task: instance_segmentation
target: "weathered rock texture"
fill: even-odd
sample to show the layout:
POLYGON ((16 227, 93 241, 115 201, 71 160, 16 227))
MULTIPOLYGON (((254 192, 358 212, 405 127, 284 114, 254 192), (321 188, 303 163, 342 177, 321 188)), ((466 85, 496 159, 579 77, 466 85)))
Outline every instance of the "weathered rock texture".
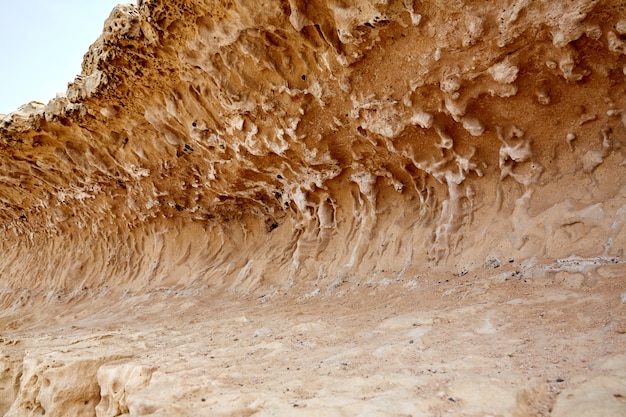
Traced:
MULTIPOLYGON (((614 0, 531 1, 235 0, 169 1, 149 0, 114 8, 102 34, 85 56, 82 72, 69 87, 67 94, 46 104, 31 103, 0 119, 0 269, 4 326, 8 348, 0 381, 0 411, 9 415, 77 415, 203 415, 191 391, 169 398, 162 392, 201 375, 171 376, 178 371, 156 368, 157 330, 149 343, 132 337, 140 333, 133 325, 115 334, 131 341, 106 344, 112 323, 141 318, 147 327, 185 322, 185 312, 212 311, 227 297, 243 296, 253 308, 261 301, 310 303, 323 297, 331 310, 333 296, 372 297, 360 286, 421 285, 415 276, 431 275, 431 282, 506 282, 502 279, 544 279, 569 293, 597 290, 588 307, 608 315, 585 322, 584 330, 601 322, 614 336, 591 336, 581 342, 592 351, 594 337, 604 338, 608 350, 589 360, 624 351, 624 308, 622 263, 626 232, 626 2, 614 0), (95 333, 80 339, 82 353, 50 352, 65 344, 48 340, 55 328, 70 339, 80 320, 95 333), (598 279, 598 269, 616 265, 598 279), (493 268, 510 268, 493 276, 493 268)), ((461 415, 548 415, 557 395, 541 378, 511 394, 504 392, 498 409, 488 393, 505 388, 486 374, 482 383, 459 380, 433 393, 433 400, 418 404, 419 389, 403 393, 417 405, 390 411, 380 404, 380 414, 433 415, 449 405, 461 415), (456 401, 474 389, 474 400, 456 401)), ((238 415, 285 413, 262 399, 271 397, 269 381, 263 390, 233 392, 202 400, 238 415)), ((309 398, 308 412, 329 415, 342 409, 350 416, 378 409, 366 399, 343 402, 341 395, 318 394, 309 398)), ((624 415, 624 363, 586 384, 601 383, 614 406, 604 415, 624 415)), ((437 324, 435 315, 391 326, 378 332, 437 324)), ((475 335, 496 333, 495 317, 488 316, 475 335)), ((572 415, 573 401, 555 406, 554 415, 572 415)), ((320 335, 334 330, 312 320, 308 329, 320 335)), ((388 348, 377 357, 404 358, 405 353, 388 348)), ((187 336, 197 342, 201 332, 191 325, 187 336)), ((223 387, 215 376, 200 383, 223 387)), ((181 350, 189 362, 201 353, 181 350)), ((446 297, 430 308, 448 309, 446 297)), ((518 333, 511 344, 527 343, 518 333)), ((553 301, 568 304, 560 292, 553 301)), ((366 316, 368 304, 357 300, 366 316)), ((353 388, 370 386, 360 379, 353 388)))

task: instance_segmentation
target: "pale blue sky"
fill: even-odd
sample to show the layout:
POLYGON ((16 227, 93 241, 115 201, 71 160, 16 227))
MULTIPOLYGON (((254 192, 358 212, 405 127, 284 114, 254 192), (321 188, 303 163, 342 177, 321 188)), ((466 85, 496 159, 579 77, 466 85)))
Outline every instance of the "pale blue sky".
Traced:
POLYGON ((104 22, 115 5, 122 3, 136 3, 132 0, 0 0, 0 112, 5 114, 15 110, 21 105, 33 100, 46 103, 59 92, 65 92, 68 84, 81 70, 82 59, 89 47, 101 34, 104 22))

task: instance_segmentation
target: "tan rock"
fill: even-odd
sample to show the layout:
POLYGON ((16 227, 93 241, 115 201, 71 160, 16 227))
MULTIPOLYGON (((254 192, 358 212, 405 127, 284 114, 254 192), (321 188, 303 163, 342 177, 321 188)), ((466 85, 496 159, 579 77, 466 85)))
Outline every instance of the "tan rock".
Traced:
POLYGON ((562 391, 555 404, 552 415, 555 417, 573 416, 578 417, 611 417, 626 415, 626 379, 613 376, 599 376, 574 388, 562 391))
POLYGON ((623 352, 624 252, 626 245, 626 115, 623 1, 413 1, 143 0, 116 7, 84 58, 82 70, 65 93, 45 104, 33 102, 0 119, 0 336, 4 354, 0 363, 0 410, 10 417, 26 415, 264 415, 297 413, 315 415, 548 415, 585 415, 593 410, 620 414, 622 371, 587 367, 604 356, 623 352))

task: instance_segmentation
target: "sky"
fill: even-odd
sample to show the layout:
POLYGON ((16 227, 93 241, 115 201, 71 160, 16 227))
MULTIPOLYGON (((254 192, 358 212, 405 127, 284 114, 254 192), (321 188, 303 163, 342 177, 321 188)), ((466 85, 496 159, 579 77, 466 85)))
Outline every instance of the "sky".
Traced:
POLYGON ((131 0, 0 0, 0 114, 6 114, 31 101, 39 101, 45 104, 59 92, 66 92, 68 83, 81 71, 82 60, 89 47, 102 33, 104 22, 115 5, 122 3, 136 3, 131 0))

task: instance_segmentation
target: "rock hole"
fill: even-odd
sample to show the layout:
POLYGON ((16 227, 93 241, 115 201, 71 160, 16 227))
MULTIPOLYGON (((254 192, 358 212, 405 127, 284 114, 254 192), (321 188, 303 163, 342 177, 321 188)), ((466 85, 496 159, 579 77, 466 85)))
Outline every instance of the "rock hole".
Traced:
POLYGON ((121 386, 119 382, 120 381, 115 381, 112 386, 112 389, 113 395, 117 395, 121 390, 122 387, 121 386))

